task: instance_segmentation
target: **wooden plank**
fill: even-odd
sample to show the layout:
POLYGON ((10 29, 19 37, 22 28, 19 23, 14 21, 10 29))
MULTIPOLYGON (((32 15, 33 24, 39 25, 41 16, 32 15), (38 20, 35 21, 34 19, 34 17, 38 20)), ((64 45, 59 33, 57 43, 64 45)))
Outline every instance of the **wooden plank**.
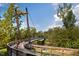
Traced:
POLYGON ((48 46, 36 45, 31 45, 37 50, 35 51, 40 52, 41 48, 43 52, 44 51, 46 51, 43 49, 47 49, 47 52, 44 53, 48 53, 52 55, 52 54, 61 55, 77 55, 75 54, 79 52, 79 49, 75 49, 67 48, 55 47, 48 46))

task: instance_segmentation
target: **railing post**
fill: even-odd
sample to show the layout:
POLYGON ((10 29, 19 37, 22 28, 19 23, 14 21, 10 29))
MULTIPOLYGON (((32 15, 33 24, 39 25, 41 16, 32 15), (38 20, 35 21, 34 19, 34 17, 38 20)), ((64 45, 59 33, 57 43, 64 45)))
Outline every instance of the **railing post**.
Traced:
POLYGON ((9 57, 9 46, 7 44, 7 53, 9 57))
POLYGON ((16 50, 16 56, 18 56, 18 50, 16 50))
POLYGON ((52 57, 52 48, 50 48, 51 52, 50 56, 51 55, 52 57))
POLYGON ((12 48, 10 48, 9 45, 7 51, 8 49, 8 55, 11 56, 12 56, 12 48))
POLYGON ((41 57, 42 55, 42 47, 41 49, 41 57))
POLYGON ((12 56, 12 47, 11 49, 8 45, 7 48, 7 52, 8 56, 12 56))

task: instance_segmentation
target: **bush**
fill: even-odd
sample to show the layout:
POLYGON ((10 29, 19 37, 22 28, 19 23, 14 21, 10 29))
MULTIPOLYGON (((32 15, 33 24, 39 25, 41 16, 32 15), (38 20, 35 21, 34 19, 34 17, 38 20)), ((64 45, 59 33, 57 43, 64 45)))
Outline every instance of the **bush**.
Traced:
POLYGON ((7 56, 7 49, 5 47, 4 49, 0 49, 0 56, 7 56))
POLYGON ((72 28, 74 29, 70 29, 60 28, 55 28, 48 31, 47 31, 46 35, 47 35, 48 42, 50 42, 49 45, 60 47, 71 48, 79 48, 79 28, 77 27, 72 28))

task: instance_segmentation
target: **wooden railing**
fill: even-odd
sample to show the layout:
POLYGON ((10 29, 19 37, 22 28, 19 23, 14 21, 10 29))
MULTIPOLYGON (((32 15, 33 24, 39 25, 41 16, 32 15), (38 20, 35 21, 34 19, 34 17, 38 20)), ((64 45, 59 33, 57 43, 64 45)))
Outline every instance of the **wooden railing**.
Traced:
POLYGON ((50 55, 51 55, 64 56, 64 55, 67 56, 71 55, 71 56, 75 55, 79 55, 79 49, 74 49, 66 48, 56 47, 48 46, 36 45, 32 45, 32 46, 35 50, 35 51, 39 53, 39 55, 47 55, 45 54, 50 55))
POLYGON ((11 43, 7 44, 7 48, 8 56, 36 56, 36 54, 27 49, 21 50, 23 49, 18 49, 14 47, 11 47, 17 43, 13 41, 14 42, 9 42, 11 43))
MULTIPOLYGON (((53 55, 58 56, 62 56, 65 55, 65 56, 69 55, 67 56, 71 55, 71 56, 75 55, 79 55, 79 49, 74 49, 66 48, 56 47, 50 46, 40 45, 36 45, 32 44, 32 46, 35 51, 35 53, 33 53, 29 50, 27 48, 22 50, 20 49, 18 49, 14 47, 11 47, 17 43, 13 41, 14 42, 9 42, 11 43, 7 44, 7 48, 8 54, 10 56, 24 56, 28 55, 32 56, 43 55, 50 55, 54 56, 53 55), (39 54, 34 54, 37 53, 39 54), (26 50, 27 50, 27 51, 26 52, 26 50), (29 51, 29 52, 28 53, 28 51, 29 51)), ((28 41, 27 40, 27 42, 28 42, 28 41)))

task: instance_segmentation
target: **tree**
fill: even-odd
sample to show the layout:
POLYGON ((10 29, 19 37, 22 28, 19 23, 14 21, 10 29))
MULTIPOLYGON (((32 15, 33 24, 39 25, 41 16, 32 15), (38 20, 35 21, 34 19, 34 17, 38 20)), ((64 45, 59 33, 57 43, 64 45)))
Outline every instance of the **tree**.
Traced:
POLYGON ((31 37, 36 37, 36 28, 32 27, 30 29, 30 33, 31 37))
POLYGON ((75 26, 76 18, 75 20, 75 15, 73 13, 72 9, 72 5, 71 4, 63 3, 65 4, 60 4, 58 9, 57 12, 58 18, 59 16, 62 20, 65 27, 66 28, 73 28, 75 26))
POLYGON ((12 20, 13 21, 12 17, 13 19, 14 13, 14 3, 11 3, 9 6, 9 7, 6 12, 5 12, 3 16, 4 16, 5 20, 4 18, 4 26, 3 26, 5 30, 7 33, 8 36, 9 34, 11 40, 12 33, 14 29, 13 24, 12 20))
POLYGON ((9 7, 6 12, 5 12, 3 16, 4 16, 4 20, 3 18, 0 22, 0 39, 1 37, 0 42, 2 47, 5 47, 7 43, 11 40, 11 35, 12 37, 11 33, 12 35, 13 27, 12 18, 14 14, 14 4, 13 3, 9 5, 9 7))

